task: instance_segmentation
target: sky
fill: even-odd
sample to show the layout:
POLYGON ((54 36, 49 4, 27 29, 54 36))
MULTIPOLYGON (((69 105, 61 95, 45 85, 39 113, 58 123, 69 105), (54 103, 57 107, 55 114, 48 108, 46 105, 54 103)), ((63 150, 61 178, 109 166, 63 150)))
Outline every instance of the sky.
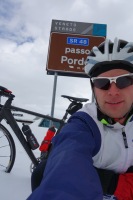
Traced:
MULTIPOLYGON (((0 84, 12 91, 15 97, 13 105, 45 114, 51 114, 51 108, 53 93, 54 79, 54 75, 47 75, 46 67, 51 26, 52 19, 60 20, 81 22, 92 23, 107 24, 107 37, 113 41, 115 37, 133 42, 132 30, 133 24, 133 11, 132 13, 133 4, 133 0, 94 0, 66 0, 51 0, 47 1, 41 0, 0 0, 0 75, 0 84)), ((68 100, 62 98, 61 95, 66 95, 87 98, 91 100, 91 92, 89 83, 89 79, 83 78, 65 77, 57 76, 57 82, 55 104, 54 115, 57 117, 61 117, 65 109, 69 104, 68 100)))

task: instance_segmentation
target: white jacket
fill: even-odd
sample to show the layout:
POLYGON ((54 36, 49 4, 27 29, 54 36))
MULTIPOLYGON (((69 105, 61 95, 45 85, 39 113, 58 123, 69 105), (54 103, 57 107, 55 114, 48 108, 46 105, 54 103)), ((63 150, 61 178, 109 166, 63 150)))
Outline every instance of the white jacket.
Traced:
POLYGON ((117 122, 116 124, 112 125, 105 125, 98 121, 97 116, 97 108, 95 104, 96 103, 88 103, 80 110, 89 114, 94 120, 98 126, 101 134, 101 147, 98 153, 93 157, 94 165, 95 167, 99 168, 112 170, 118 173, 122 173, 126 172, 129 167, 133 165, 133 117, 131 116, 125 126, 124 126, 117 122), (122 133, 123 131, 125 132, 127 140, 128 148, 125 148, 124 141, 122 133))

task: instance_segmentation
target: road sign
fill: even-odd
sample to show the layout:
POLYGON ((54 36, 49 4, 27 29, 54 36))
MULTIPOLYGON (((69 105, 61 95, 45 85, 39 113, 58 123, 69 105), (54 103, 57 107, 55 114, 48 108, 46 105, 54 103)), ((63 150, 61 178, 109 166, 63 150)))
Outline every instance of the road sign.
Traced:
POLYGON ((90 51, 93 46, 96 46, 103 42, 106 39, 103 37, 96 37, 84 35, 77 35, 57 33, 52 33, 51 36, 50 47, 49 45, 50 50, 48 60, 47 66, 47 70, 48 74, 54 74, 55 70, 59 75, 78 76, 86 76, 84 72, 84 63, 90 51))
POLYGON ((106 34, 106 31, 107 25, 105 24, 89 23, 81 22, 70 21, 56 20, 52 20, 51 31, 52 32, 66 33, 73 34, 89 35, 98 36, 104 36, 105 38, 106 34))
POLYGON ((52 23, 48 54, 47 65, 46 69, 48 74, 55 74, 56 71, 59 75, 69 76, 73 76, 86 77, 84 70, 85 61, 93 46, 97 46, 105 40, 106 32, 106 25, 102 24, 95 24, 76 22, 65 21, 57 20, 53 20, 52 23))

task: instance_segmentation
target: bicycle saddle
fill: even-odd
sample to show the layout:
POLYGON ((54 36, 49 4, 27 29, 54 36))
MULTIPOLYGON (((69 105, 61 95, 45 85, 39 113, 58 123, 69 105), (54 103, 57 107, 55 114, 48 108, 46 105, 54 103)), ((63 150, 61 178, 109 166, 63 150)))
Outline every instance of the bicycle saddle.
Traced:
POLYGON ((86 102, 90 99, 85 98, 81 98, 69 96, 65 95, 61 95, 61 97, 69 99, 71 101, 82 102, 86 102))

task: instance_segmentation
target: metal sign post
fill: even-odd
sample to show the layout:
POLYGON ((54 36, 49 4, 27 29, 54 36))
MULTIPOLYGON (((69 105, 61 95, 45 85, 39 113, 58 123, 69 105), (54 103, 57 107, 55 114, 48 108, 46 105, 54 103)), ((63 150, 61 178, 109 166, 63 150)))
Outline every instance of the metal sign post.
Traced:
MULTIPOLYGON (((54 113, 55 101, 56 94, 57 80, 57 76, 58 76, 57 72, 55 72, 54 77, 53 91, 52 100, 51 113, 51 117, 54 117, 54 113)), ((50 125, 51 127, 53 123, 51 122, 53 121, 50 121, 50 125)))
POLYGON ((55 100, 56 93, 57 79, 57 72, 55 72, 54 79, 53 91, 52 100, 51 114, 52 118, 54 116, 54 112, 55 100))

